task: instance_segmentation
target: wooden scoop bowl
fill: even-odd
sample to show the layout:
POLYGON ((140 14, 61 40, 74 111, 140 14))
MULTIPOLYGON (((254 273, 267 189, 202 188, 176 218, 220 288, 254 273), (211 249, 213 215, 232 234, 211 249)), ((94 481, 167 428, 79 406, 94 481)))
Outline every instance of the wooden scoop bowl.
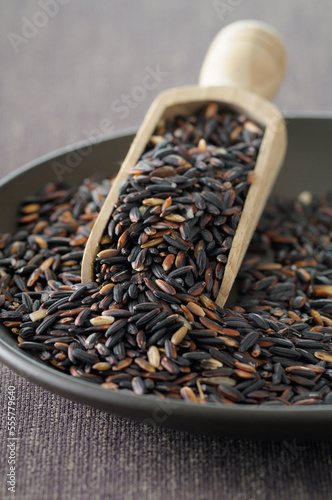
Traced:
POLYGON ((136 165, 156 127, 161 119, 170 119, 178 114, 189 115, 211 102, 216 102, 222 107, 245 115, 265 128, 264 134, 254 172, 254 179, 249 189, 240 220, 233 240, 219 293, 216 302, 221 308, 225 304, 247 249, 283 161, 287 143, 285 123, 279 110, 267 100, 273 97, 284 75, 286 63, 286 55, 284 47, 277 34, 267 25, 254 21, 241 21, 229 25, 217 34, 208 51, 202 67, 198 86, 173 88, 160 94, 152 104, 132 144, 100 212, 86 245, 82 265, 82 282, 94 281, 94 262, 99 249, 99 244, 118 198, 119 186, 129 177, 129 170, 136 165))

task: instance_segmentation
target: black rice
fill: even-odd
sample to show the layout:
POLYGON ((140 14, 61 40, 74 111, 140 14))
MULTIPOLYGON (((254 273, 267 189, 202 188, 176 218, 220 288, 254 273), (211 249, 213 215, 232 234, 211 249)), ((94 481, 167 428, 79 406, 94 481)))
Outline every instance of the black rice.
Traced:
POLYGON ((32 352, 42 361, 67 374, 112 390, 218 404, 298 405, 307 404, 330 404, 332 400, 332 248, 330 227, 332 222, 332 195, 327 194, 308 203, 307 196, 293 201, 270 199, 238 276, 236 305, 221 310, 215 304, 228 254, 250 184, 260 144, 264 131, 243 116, 221 111, 212 103, 196 115, 160 124, 141 158, 122 187, 98 255, 94 283, 80 283, 82 253, 94 222, 110 187, 109 179, 98 182, 87 179, 76 189, 51 183, 23 202, 19 216, 20 232, 0 235, 0 320, 16 335, 20 348, 32 352))

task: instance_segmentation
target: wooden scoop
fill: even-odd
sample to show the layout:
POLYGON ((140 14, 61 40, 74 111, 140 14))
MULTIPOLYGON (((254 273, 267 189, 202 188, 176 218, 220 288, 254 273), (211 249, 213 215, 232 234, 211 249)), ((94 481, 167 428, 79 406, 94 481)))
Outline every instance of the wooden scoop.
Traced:
POLYGON ((221 308, 225 304, 248 246, 256 227, 284 158, 287 140, 285 122, 276 107, 266 100, 272 98, 278 88, 284 74, 286 63, 286 53, 283 45, 277 34, 267 25, 254 21, 241 21, 229 25, 217 34, 208 51, 202 67, 198 86, 173 88, 160 94, 152 104, 132 144, 100 212, 86 245, 82 265, 82 282, 94 280, 94 262, 99 249, 99 243, 103 235, 117 200, 120 186, 128 177, 130 169, 136 165, 156 127, 161 119, 172 119, 176 114, 189 115, 211 102, 217 102, 220 106, 245 115, 265 128, 264 134, 254 172, 254 179, 249 189, 240 220, 233 241, 220 290, 216 302, 221 308))

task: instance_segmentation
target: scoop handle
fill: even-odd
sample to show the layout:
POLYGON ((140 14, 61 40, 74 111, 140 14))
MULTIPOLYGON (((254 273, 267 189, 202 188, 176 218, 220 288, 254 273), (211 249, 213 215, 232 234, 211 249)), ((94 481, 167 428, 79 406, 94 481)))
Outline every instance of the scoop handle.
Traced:
POLYGON ((235 86, 252 92, 266 99, 272 99, 280 85, 285 72, 287 59, 285 47, 277 32, 267 24, 258 21, 246 20, 233 23, 222 29, 215 37, 211 43, 202 66, 199 79, 199 86, 235 86))

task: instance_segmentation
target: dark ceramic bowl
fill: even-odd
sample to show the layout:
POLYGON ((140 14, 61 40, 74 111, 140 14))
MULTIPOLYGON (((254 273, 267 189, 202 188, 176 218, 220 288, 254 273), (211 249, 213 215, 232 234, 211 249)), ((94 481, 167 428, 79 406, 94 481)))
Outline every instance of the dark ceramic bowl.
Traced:
MULTIPOLYGON (((174 400, 165 401, 153 396, 140 397, 129 393, 108 390, 59 372, 18 348, 14 336, 1 324, 0 329, 0 359, 12 369, 33 382, 64 397, 139 421, 189 431, 252 439, 287 439, 296 437, 303 439, 332 438, 332 405, 322 406, 291 407, 223 406, 208 404, 203 405, 174 400)), ((76 186, 86 177, 95 172, 108 176, 116 172, 125 156, 133 137, 133 131, 115 135, 100 141, 81 143, 49 155, 29 164, 3 180, 0 185, 0 213, 5 214, 0 223, 0 232, 14 231, 19 203, 25 196, 34 194, 37 189, 49 181, 55 181, 59 165, 71 166, 64 174, 65 180, 76 186)), ((287 119, 289 138, 287 157, 274 191, 287 197, 294 197, 304 190, 309 190, 316 194, 323 193, 332 186, 331 150, 332 118, 293 117, 287 119)))

